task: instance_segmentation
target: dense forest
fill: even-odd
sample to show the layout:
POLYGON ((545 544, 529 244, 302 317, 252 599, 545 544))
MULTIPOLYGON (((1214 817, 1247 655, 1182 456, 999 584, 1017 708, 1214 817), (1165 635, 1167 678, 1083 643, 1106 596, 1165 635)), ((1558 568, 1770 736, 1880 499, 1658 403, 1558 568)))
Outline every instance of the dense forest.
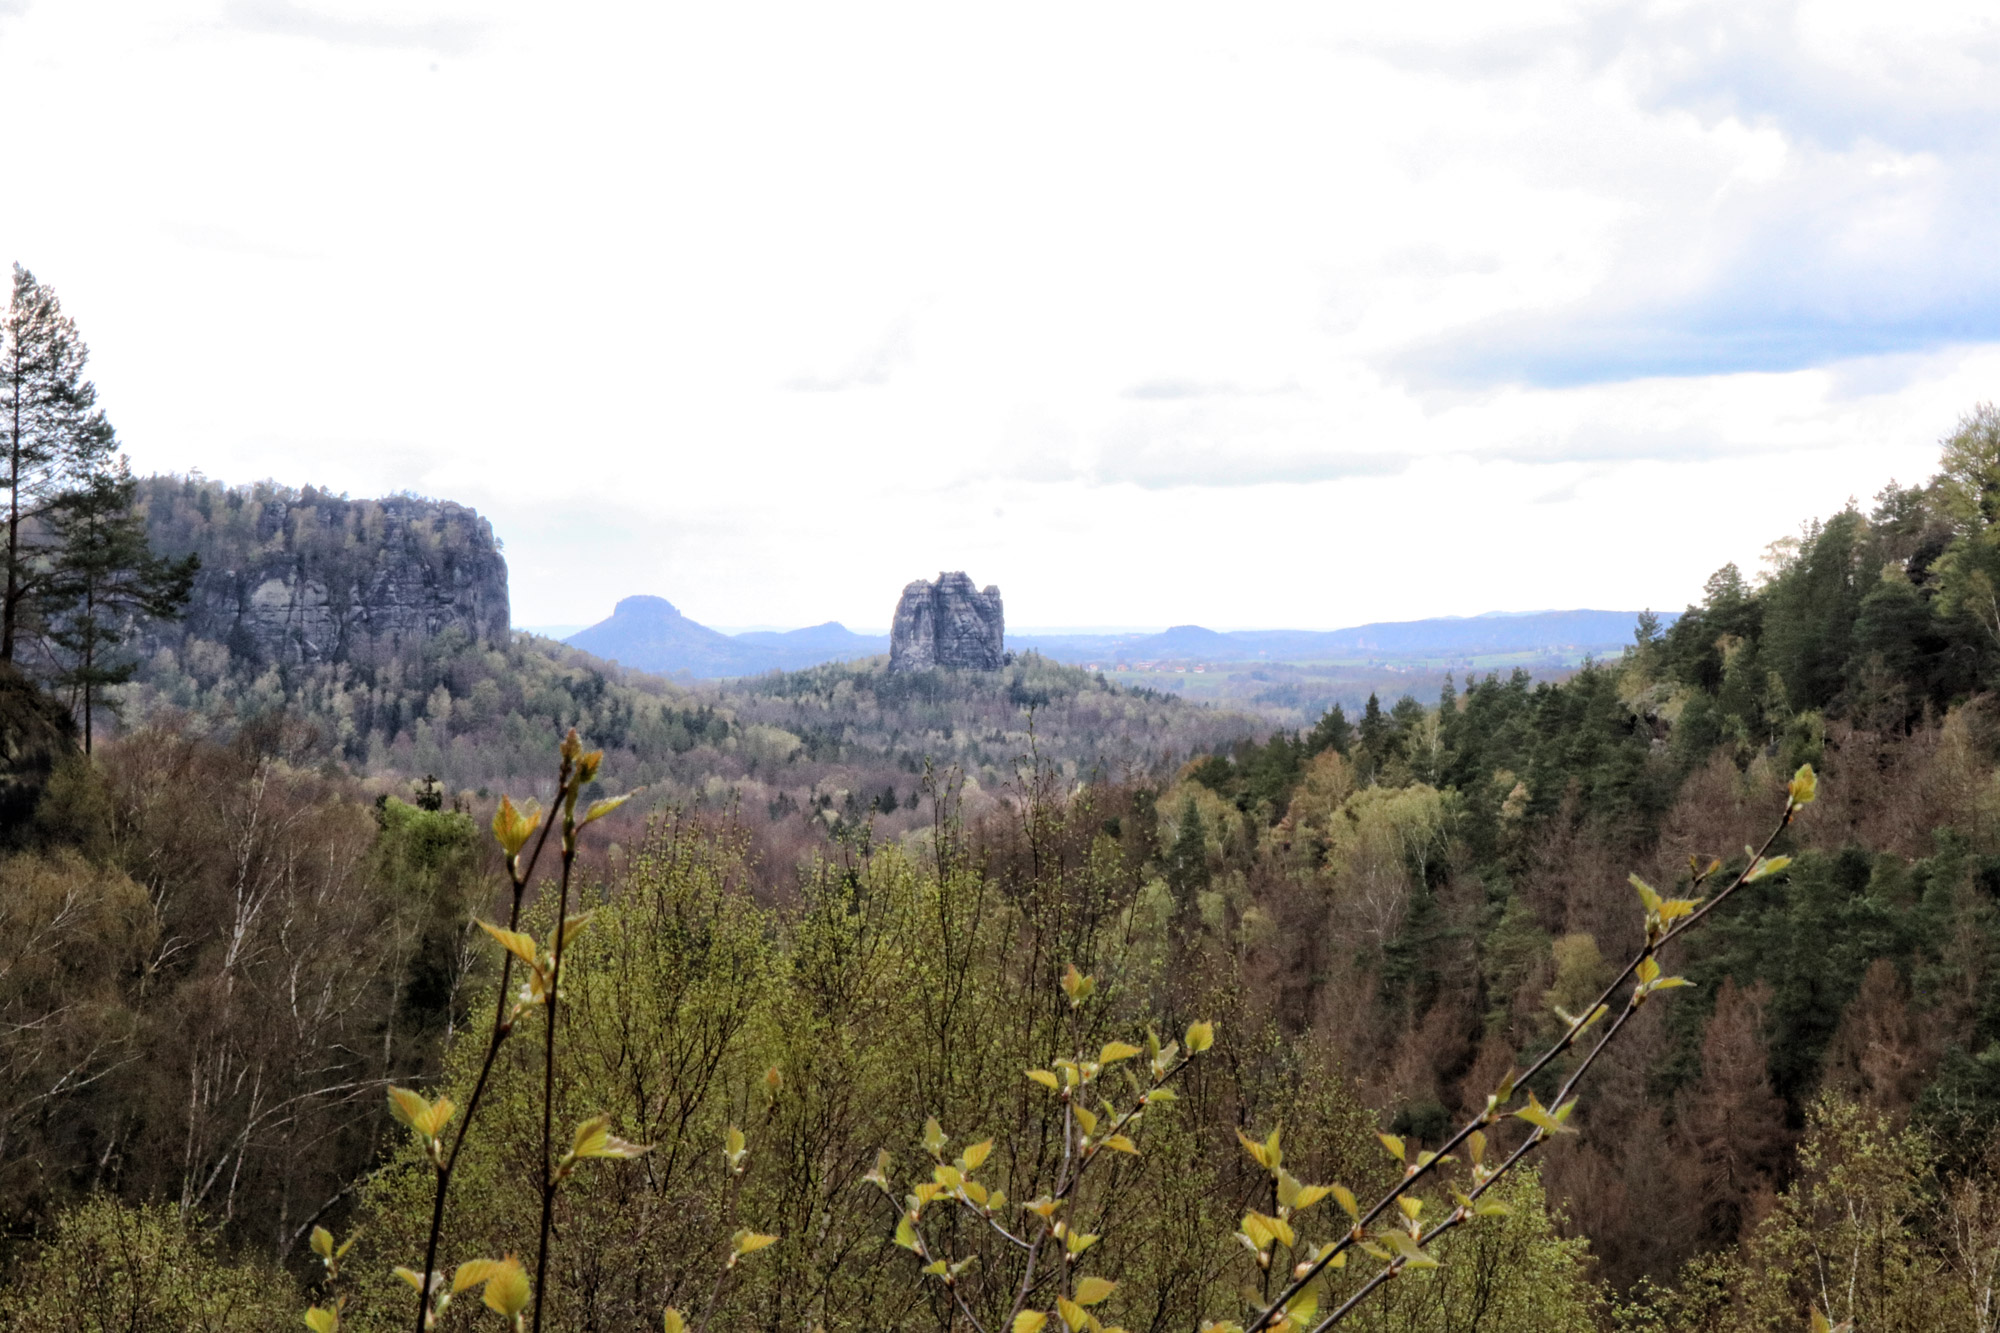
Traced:
MULTIPOLYGON (((436 781, 456 809, 489 809, 501 790, 546 797, 549 740, 573 726, 606 751, 603 784, 647 788, 650 802, 739 812, 776 880, 788 880, 800 855, 865 824, 887 838, 929 822, 920 808, 925 766, 957 772, 972 810, 984 810, 1030 747, 1073 779, 1146 774, 1254 733, 1252 716, 1203 708, 1025 653, 1002 673, 945 671, 893 677, 874 664, 835 665, 690 686, 627 669, 538 636, 505 632, 505 567, 485 522, 459 506, 401 496, 372 502, 268 483, 232 488, 205 479, 161 476, 145 479, 136 502, 154 547, 202 566, 186 617, 144 625, 131 684, 115 699, 124 722, 222 740, 283 720, 295 746, 370 781, 375 791, 407 795, 413 782, 436 781)), ((625 838, 644 826, 638 810, 618 821, 625 838)))
MULTIPOLYGON (((1869 1329, 1994 1329, 2000 1313, 2000 783, 2000 414, 1980 408, 1946 442, 1940 473, 1776 542, 1760 576, 1725 567, 1669 629, 1643 617, 1626 652, 1554 682, 1493 674, 1256 739, 1249 723, 1026 657, 1005 672, 889 674, 863 663, 684 691, 527 638, 496 645, 456 630, 335 661, 288 663, 165 631, 126 696, 123 732, 81 755, 68 708, 8 675, 10 847, 0 867, 0 1171, 6 1178, 3 1327, 268 1328, 337 1302, 346 1328, 409 1326, 415 1297, 389 1270, 423 1262, 434 1167, 383 1096, 391 1084, 481 1105, 442 1233, 447 1260, 536 1251, 535 1131, 550 1056, 536 1041, 487 1046, 502 953, 471 919, 506 920, 508 863, 484 832, 499 793, 556 799, 555 739, 573 725, 604 752, 585 797, 655 784, 587 833, 571 898, 595 912, 563 970, 558 1120, 600 1114, 646 1153, 578 1172, 552 1206, 551 1328, 655 1327, 669 1305, 714 1328, 985 1327, 1040 1280, 1001 1233, 939 1224, 932 1240, 968 1265, 927 1278, 874 1178, 948 1169, 1030 1202, 1066 1157, 1068 1114, 1021 1075, 1064 1054, 1213 1023, 1214 1041, 1120 1159, 1071 1201, 1094 1235, 1088 1264, 1119 1283, 1091 1318, 1159 1331, 1241 1318, 1277 1288, 1259 1213, 1307 1180, 1377 1193, 1401 1174, 1391 1155, 1436 1147, 1605 988, 1650 936, 1627 876, 1685 888, 1693 857, 1748 871, 1802 764, 1816 770, 1818 799, 1779 835, 1789 868, 1738 890, 1665 959, 1691 985, 1637 1011, 1589 1072, 1566 1135, 1497 1187, 1509 1210, 1455 1231, 1352 1318, 1371 1329, 1803 1329, 1810 1307, 1869 1329), (1246 1148, 1279 1133, 1290 1180, 1246 1148), (334 1261, 312 1249, 317 1226, 355 1247, 334 1261), (1098 989, 1085 1007, 1064 986, 1072 964, 1098 989)), ((538 939, 556 920, 545 869, 520 921, 538 939)), ((1368 1280, 1360 1263, 1325 1274, 1322 1311, 1368 1280)), ((495 1318, 468 1297, 442 1318, 466 1329, 495 1318)), ((1318 1205, 1292 1250, 1340 1232, 1318 1205)), ((1550 1105, 1572 1058, 1528 1082, 1550 1105)))

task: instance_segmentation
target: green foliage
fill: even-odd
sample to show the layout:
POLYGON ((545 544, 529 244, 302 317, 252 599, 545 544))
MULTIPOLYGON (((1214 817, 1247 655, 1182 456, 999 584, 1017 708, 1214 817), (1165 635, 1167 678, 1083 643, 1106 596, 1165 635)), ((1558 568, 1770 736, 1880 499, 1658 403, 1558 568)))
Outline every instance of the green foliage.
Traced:
POLYGON ((0 489, 5 489, 4 545, 0 545, 0 661, 16 662, 28 636, 43 623, 53 567, 49 557, 62 541, 46 524, 53 510, 71 500, 109 463, 115 451, 115 434, 96 403, 96 387, 82 376, 89 355, 73 320, 64 315, 54 291, 16 263, 10 304, 0 320, 0 489))
POLYGON ((130 680, 138 663, 120 651, 137 621, 171 619, 182 614, 200 561, 194 554, 173 562, 156 555, 149 546, 142 519, 133 509, 138 486, 122 458, 115 468, 99 467, 48 509, 45 522, 54 539, 39 617, 44 639, 55 666, 49 677, 58 688, 67 690, 82 714, 85 752, 92 750, 94 711, 106 688, 130 680))
POLYGON ((1508 1211, 1446 1238, 1436 1246, 1437 1267, 1412 1270, 1409 1276, 1389 1285, 1377 1300, 1362 1306, 1344 1327, 1381 1333, 1590 1333, 1597 1328, 1598 1290, 1591 1279, 1587 1240, 1563 1237, 1560 1216, 1548 1207, 1538 1174, 1531 1171, 1514 1176, 1498 1194, 1508 1211))
POLYGON ((1888 1117, 1847 1101, 1827 1096, 1815 1102, 1797 1157, 1796 1178, 1738 1250, 1693 1261, 1673 1288, 1646 1283, 1613 1312, 1621 1333, 1772 1333, 1804 1327, 1808 1310, 1857 1327, 1920 1333, 1950 1329, 1991 1329, 1994 1315, 1991 1296, 2000 1239, 1987 1198, 1993 1187, 1992 1176, 1955 1182, 1942 1202, 1927 1171, 1931 1146, 1917 1130, 1897 1128, 1888 1117))
POLYGON ((130 1206, 97 1196, 66 1210, 8 1284, 5 1302, 0 1302, 0 1330, 10 1333, 262 1333, 296 1326, 300 1301, 295 1283, 283 1270, 250 1261, 227 1261, 218 1254, 213 1232, 167 1205, 130 1206))

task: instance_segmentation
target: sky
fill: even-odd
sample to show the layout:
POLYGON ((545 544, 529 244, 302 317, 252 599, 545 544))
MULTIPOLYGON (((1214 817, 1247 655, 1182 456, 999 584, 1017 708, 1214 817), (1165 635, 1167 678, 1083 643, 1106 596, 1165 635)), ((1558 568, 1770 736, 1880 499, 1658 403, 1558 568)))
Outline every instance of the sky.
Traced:
POLYGON ((1316 628, 1507 609, 1681 607, 1725 561, 1754 570, 1771 540, 1934 469, 1938 440, 2000 381, 2000 38, 1992 5, 1718 3, 825 5, 380 0, 0 0, 0 251, 55 288, 93 348, 91 371, 135 469, 446 497, 478 508, 506 545, 516 624, 592 623, 630 593, 660 594, 705 624, 885 626, 904 583, 954 568, 1001 588, 1013 624, 1316 628))

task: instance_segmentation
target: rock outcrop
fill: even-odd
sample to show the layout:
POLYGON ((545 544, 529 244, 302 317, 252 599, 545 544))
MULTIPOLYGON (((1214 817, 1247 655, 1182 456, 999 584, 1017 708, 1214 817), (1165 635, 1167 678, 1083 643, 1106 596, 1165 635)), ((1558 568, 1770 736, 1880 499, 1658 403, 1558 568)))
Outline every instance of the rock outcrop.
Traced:
POLYGON ((266 485, 231 489, 199 479, 156 477, 142 491, 154 550, 176 556, 193 551, 202 562, 185 620, 160 632, 224 643, 237 658, 286 664, 379 661, 455 629, 480 642, 502 644, 510 633, 507 566, 487 520, 465 506, 408 495, 358 501, 308 488, 302 490, 266 485))
POLYGON ((978 591, 965 572, 941 573, 936 583, 918 580, 906 586, 896 609, 891 632, 890 671, 914 671, 936 666, 992 670, 1004 665, 1004 617, 1000 590, 994 585, 978 591))

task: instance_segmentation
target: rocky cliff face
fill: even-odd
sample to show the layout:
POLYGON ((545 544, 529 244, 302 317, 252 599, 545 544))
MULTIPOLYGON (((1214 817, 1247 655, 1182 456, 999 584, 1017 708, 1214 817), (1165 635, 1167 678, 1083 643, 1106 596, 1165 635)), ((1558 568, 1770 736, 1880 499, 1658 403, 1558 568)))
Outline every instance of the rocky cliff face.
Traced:
POLYGON ((963 571, 941 574, 935 583, 918 579, 906 586, 896 609, 891 634, 890 671, 911 671, 937 666, 995 670, 1004 664, 1004 617, 1000 592, 995 585, 979 591, 963 571))
POLYGON ((487 521, 461 505, 409 496, 355 501, 314 490, 277 487, 229 488, 196 478, 155 477, 142 489, 153 547, 166 555, 195 552, 202 564, 185 621, 163 632, 226 643, 235 657, 289 664, 380 660, 454 629, 483 642, 504 643, 510 630, 506 563, 487 521))

